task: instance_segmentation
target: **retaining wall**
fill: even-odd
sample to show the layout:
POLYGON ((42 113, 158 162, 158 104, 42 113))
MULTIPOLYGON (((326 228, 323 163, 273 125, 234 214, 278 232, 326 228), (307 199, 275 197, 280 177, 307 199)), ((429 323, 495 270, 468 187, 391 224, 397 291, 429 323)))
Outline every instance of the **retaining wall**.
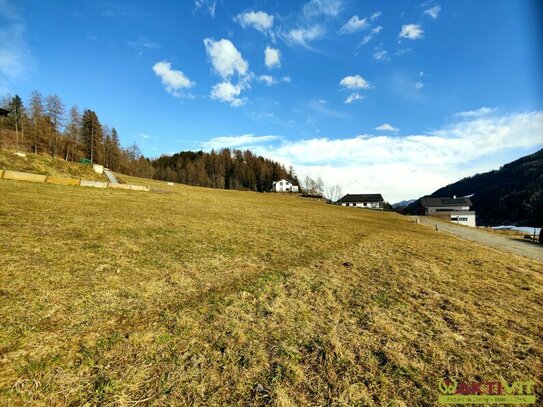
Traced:
POLYGON ((24 181, 43 183, 48 183, 62 185, 79 186, 99 188, 109 188, 127 190, 131 190, 149 192, 151 188, 144 186, 125 184, 114 184, 106 182, 83 180, 61 177, 27 173, 8 170, 0 170, 0 178, 11 180, 24 181))
POLYGON ((45 175, 34 174, 14 171, 6 170, 3 174, 3 179, 9 179, 13 180, 24 181, 44 183, 46 180, 47 176, 45 175))
POLYGON ((80 185, 80 180, 78 179, 67 178, 52 176, 48 176, 46 182, 49 183, 61 185, 65 185, 78 186, 80 185))

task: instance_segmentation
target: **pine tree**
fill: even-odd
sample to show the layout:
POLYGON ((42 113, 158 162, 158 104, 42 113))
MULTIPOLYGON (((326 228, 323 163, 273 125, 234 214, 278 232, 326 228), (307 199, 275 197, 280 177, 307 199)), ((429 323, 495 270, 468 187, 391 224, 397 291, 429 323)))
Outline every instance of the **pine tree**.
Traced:
POLYGON ((8 110, 11 112, 8 115, 8 123, 13 130, 14 128, 16 135, 16 148, 19 149, 19 131, 21 128, 21 124, 23 112, 23 103, 21 99, 17 94, 11 100, 8 106, 8 110))
POLYGON ((95 112, 88 109, 84 111, 82 118, 81 137, 83 151, 86 157, 90 159, 91 163, 100 163, 104 159, 100 155, 103 145, 103 140, 102 127, 95 112))

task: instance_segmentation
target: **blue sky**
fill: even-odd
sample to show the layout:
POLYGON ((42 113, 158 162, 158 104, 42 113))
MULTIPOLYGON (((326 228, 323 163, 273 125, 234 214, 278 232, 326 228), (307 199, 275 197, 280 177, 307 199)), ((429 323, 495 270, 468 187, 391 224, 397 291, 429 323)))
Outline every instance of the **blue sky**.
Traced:
POLYGON ((321 176, 327 184, 341 184, 345 193, 381 192, 390 201, 416 197, 468 175, 493 168, 543 146, 543 85, 541 8, 536 1, 444 1, 406 2, 338 0, 264 1, 187 0, 183 1, 0 1, 0 94, 19 94, 26 100, 33 89, 60 95, 68 108, 74 104, 95 109, 101 121, 117 129, 125 146, 136 141, 148 157, 183 150, 228 147, 245 148, 294 166, 300 176, 321 176))

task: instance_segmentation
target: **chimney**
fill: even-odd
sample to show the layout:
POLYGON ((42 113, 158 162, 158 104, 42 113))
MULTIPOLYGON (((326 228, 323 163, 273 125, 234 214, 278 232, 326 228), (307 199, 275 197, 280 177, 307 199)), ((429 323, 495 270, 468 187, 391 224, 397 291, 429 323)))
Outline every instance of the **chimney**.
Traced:
POLYGON ((453 195, 453 199, 456 199, 456 195, 453 195))

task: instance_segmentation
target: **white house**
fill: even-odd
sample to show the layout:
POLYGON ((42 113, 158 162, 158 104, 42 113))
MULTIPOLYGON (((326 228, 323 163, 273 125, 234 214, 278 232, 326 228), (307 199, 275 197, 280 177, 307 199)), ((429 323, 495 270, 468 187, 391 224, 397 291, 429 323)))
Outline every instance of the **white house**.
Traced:
POLYGON ((290 181, 286 179, 281 179, 281 180, 273 182, 272 191, 277 192, 298 192, 300 188, 296 185, 295 185, 290 181))
POLYGON ((381 194, 347 194, 338 200, 337 203, 343 206, 350 206, 354 207, 374 209, 383 210, 384 206, 384 200, 381 194))
POLYGON ((472 227, 476 227, 476 218, 475 211, 470 211, 472 203, 469 197, 462 197, 458 198, 454 195, 453 198, 442 198, 425 196, 425 197, 421 198, 421 204, 425 215, 472 227))

